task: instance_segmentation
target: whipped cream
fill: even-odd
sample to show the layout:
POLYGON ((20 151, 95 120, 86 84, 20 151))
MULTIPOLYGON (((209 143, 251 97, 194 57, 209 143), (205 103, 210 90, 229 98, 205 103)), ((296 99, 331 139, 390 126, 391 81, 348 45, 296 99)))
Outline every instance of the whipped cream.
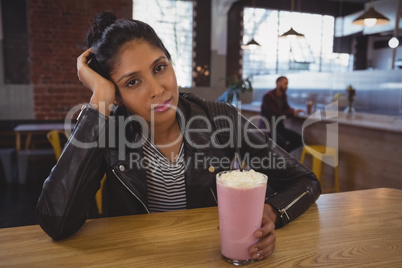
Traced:
POLYGON ((253 170, 245 171, 235 170, 230 171, 225 171, 217 174, 217 182, 227 187, 238 188, 252 188, 260 185, 267 182, 268 177, 264 174, 260 173, 253 170))

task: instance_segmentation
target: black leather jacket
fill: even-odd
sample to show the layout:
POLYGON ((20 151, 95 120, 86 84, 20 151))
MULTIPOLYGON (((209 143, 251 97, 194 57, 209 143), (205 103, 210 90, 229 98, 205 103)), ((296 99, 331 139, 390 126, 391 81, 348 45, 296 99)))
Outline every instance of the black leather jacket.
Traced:
MULTIPOLYGON (((88 209, 93 200, 105 171, 107 176, 103 200, 105 216, 113 216, 148 213, 146 173, 142 160, 141 128, 145 132, 138 120, 129 120, 129 113, 123 108, 117 109, 115 116, 105 117, 89 105, 84 105, 71 137, 67 143, 59 160, 44 183, 37 207, 37 219, 43 230, 52 238, 58 240, 74 234, 86 221, 88 209)), ((234 156, 236 149, 230 144, 232 132, 235 136, 235 144, 238 140, 241 157, 251 168, 268 175, 268 182, 266 202, 278 211, 280 216, 280 223, 277 227, 283 226, 303 213, 319 196, 321 192, 320 184, 313 173, 275 144, 265 135, 243 117, 230 105, 203 100, 191 94, 180 94, 178 118, 183 134, 184 149, 187 208, 197 208, 217 205, 215 175, 220 171, 229 169, 228 163, 234 156), (228 118, 235 119, 234 128, 230 125, 228 118), (231 132, 236 126, 238 131, 231 132), (265 159, 259 163, 257 159, 265 159)))

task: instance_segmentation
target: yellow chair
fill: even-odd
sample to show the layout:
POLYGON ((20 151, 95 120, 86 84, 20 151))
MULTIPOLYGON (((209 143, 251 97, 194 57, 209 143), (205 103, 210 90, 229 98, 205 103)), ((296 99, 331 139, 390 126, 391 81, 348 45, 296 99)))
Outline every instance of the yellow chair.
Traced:
POLYGON ((52 130, 47 133, 47 138, 53 148, 56 160, 56 161, 60 158, 62 150, 62 147, 60 139, 60 135, 62 135, 66 136, 66 134, 64 131, 58 130, 52 130))
MULTIPOLYGON (((47 136, 48 140, 52 146, 55 154, 56 159, 57 161, 60 157, 62 152, 62 146, 59 134, 67 136, 65 135, 67 134, 63 131, 57 130, 52 130, 47 133, 47 136)), ((99 190, 97 192, 95 196, 96 206, 97 204, 97 209, 99 214, 102 215, 103 210, 102 209, 102 192, 106 178, 105 174, 101 181, 101 186, 99 190)))
POLYGON ((99 215, 102 215, 103 211, 102 206, 102 193, 106 179, 106 174, 105 174, 102 179, 101 182, 101 186, 99 190, 97 192, 95 196, 96 203, 99 215))
POLYGON ((305 156, 310 154, 312 157, 312 169, 313 173, 317 176, 317 178, 323 187, 323 177, 322 173, 323 159, 325 157, 332 157, 333 162, 335 182, 333 188, 325 189, 327 191, 333 191, 338 192, 340 191, 339 186, 339 181, 338 158, 338 151, 334 148, 328 147, 321 145, 313 145, 309 146, 304 146, 301 156, 300 162, 304 164, 305 156))

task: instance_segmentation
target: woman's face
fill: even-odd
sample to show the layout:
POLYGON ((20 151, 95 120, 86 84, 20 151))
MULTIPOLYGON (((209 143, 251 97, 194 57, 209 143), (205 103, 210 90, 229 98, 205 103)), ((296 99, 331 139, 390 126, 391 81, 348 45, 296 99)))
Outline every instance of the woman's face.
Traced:
POLYGON ((175 119, 178 102, 178 90, 176 77, 173 67, 162 50, 154 46, 143 40, 136 40, 124 45, 116 65, 111 75, 111 79, 117 86, 123 103, 132 113, 140 116, 148 122, 152 121, 157 124, 175 119))

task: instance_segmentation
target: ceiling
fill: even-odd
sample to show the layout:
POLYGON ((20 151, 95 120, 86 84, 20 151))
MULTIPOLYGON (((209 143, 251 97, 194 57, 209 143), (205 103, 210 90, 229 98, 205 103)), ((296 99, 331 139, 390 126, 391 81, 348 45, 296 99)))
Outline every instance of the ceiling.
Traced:
MULTIPOLYGON (((340 14, 346 15, 357 12, 364 9, 364 4, 371 0, 294 0, 294 11, 335 16, 339 16, 340 12, 340 4, 342 7, 342 13, 340 14)), ((255 7, 265 8, 269 9, 286 10, 291 11, 291 0, 272 1, 270 0, 239 0, 239 2, 245 6, 252 7, 255 3, 255 7)))
MULTIPOLYGON (((373 1, 375 8, 391 20, 391 23, 384 26, 383 25, 374 27, 364 27, 352 25, 352 21, 364 11, 366 6, 370 3, 371 0, 285 0, 280 1, 262 0, 240 0, 238 1, 241 5, 252 7, 255 3, 255 7, 261 8, 283 10, 291 11, 291 3, 294 1, 294 7, 293 11, 334 16, 336 18, 342 18, 347 28, 345 31, 345 35, 358 34, 384 34, 389 35, 394 31, 395 25, 396 9, 395 7, 398 0, 375 0, 373 1)), ((402 18, 400 21, 400 30, 402 25, 402 18)))

